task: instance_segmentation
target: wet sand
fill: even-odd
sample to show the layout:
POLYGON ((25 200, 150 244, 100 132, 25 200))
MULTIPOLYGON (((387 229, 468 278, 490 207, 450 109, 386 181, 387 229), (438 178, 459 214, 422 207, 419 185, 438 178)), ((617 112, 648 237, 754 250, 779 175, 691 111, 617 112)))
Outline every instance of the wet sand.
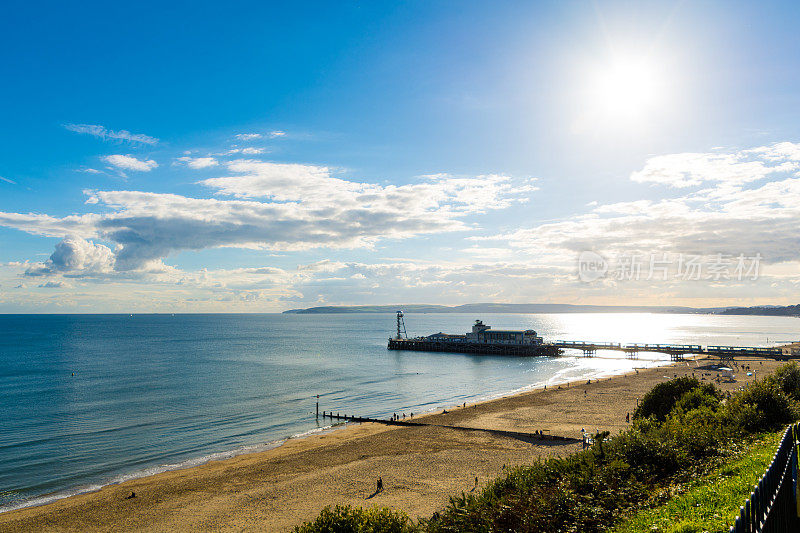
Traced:
MULTIPOLYGON (((289 441, 278 448, 133 480, 44 505, 0 514, 0 531, 184 531, 193 530, 254 531, 285 531, 314 518, 325 505, 388 506, 404 510, 412 516, 428 516, 446 506, 450 495, 475 490, 475 477, 479 479, 478 489, 508 466, 530 464, 545 456, 570 454, 580 449, 580 444, 523 439, 477 431, 467 431, 433 426, 401 427, 369 423, 348 425, 343 429, 289 441), (375 495, 377 477, 382 476, 385 491, 375 495)), ((633 413, 638 399, 657 383, 681 374, 714 379, 719 373, 708 368, 709 360, 696 360, 590 382, 575 382, 448 410, 448 414, 434 414, 414 419, 425 423, 532 433, 536 431, 579 439, 582 429, 619 431, 626 427, 626 413, 633 413)), ((761 378, 782 363, 771 360, 742 358, 737 363, 751 366, 761 378)), ((752 378, 737 370, 737 382, 718 385, 725 390, 733 390, 752 378)))

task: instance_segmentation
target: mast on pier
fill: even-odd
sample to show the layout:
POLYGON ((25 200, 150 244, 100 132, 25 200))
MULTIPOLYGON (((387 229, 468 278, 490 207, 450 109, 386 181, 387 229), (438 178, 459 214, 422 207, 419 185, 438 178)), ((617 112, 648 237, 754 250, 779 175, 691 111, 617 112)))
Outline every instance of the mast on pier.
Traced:
POLYGON ((407 338, 407 334, 403 319, 404 315, 403 312, 398 310, 396 314, 397 314, 397 332, 396 339, 407 338))

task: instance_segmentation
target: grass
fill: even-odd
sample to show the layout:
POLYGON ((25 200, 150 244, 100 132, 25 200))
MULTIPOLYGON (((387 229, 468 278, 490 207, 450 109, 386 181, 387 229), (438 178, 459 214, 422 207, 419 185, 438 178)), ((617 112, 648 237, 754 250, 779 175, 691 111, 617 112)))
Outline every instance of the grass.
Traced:
POLYGON ((692 483, 679 489, 681 493, 660 506, 641 511, 612 529, 615 533, 653 532, 664 533, 727 532, 739 512, 739 508, 744 502, 770 463, 784 431, 764 435, 745 452, 711 473, 692 483))

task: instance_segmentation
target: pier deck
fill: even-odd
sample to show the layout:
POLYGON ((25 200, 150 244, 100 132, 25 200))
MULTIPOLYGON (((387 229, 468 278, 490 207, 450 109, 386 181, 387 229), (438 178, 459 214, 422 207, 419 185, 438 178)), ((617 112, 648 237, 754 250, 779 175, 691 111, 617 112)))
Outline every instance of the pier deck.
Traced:
POLYGON ((734 356, 779 357, 785 357, 780 347, 714 346, 666 344, 642 344, 638 343, 630 344, 578 341, 566 341, 560 340, 551 344, 561 349, 574 349, 583 351, 584 355, 590 356, 595 354, 597 350, 608 350, 625 352, 629 357, 637 357, 640 352, 666 353, 674 360, 681 360, 687 355, 712 355, 717 356, 724 360, 732 360, 734 356))
POLYGON ((672 360, 682 360, 688 355, 714 355, 725 361, 730 361, 736 356, 787 358, 781 347, 715 346, 669 344, 637 343, 627 344, 607 342, 573 341, 558 340, 552 343, 536 344, 487 344, 464 342, 446 342, 430 340, 423 338, 395 338, 388 341, 388 349, 432 352, 469 353, 491 355, 536 356, 559 356, 564 349, 581 350, 585 356, 594 356, 598 350, 607 350, 623 352, 628 357, 636 359, 641 352, 651 352, 668 354, 672 360))

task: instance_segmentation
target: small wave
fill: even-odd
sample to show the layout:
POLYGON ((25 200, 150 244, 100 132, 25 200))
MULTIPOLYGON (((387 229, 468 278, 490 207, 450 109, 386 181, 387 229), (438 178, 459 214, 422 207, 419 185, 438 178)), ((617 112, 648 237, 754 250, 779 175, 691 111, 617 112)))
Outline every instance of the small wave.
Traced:
POLYGON ((118 484, 134 479, 147 477, 165 472, 190 468, 202 465, 212 461, 226 460, 241 455, 265 451, 279 447, 288 440, 298 439, 339 429, 340 428, 329 425, 302 432, 296 433, 286 438, 259 444, 242 446, 231 450, 208 454, 177 462, 148 467, 131 472, 114 476, 103 482, 89 484, 43 495, 31 497, 11 503, 0 505, 0 513, 12 511, 24 508, 45 505, 64 498, 97 491, 107 486, 118 484))

